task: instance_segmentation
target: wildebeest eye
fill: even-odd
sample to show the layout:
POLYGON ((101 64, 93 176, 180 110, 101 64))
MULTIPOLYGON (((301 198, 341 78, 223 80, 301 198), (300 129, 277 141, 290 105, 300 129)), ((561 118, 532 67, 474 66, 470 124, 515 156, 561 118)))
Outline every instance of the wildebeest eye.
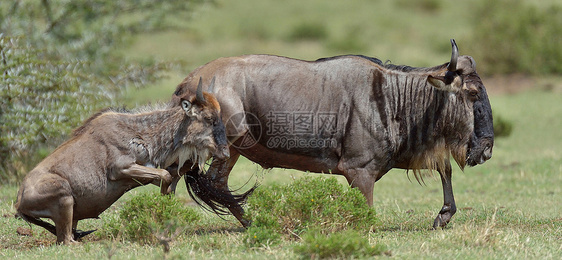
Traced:
POLYGON ((478 97, 478 91, 476 90, 470 90, 469 93, 470 96, 474 97, 478 97))
POLYGON ((190 102, 186 100, 182 100, 181 104, 184 111, 187 112, 191 109, 192 105, 191 102, 190 102))

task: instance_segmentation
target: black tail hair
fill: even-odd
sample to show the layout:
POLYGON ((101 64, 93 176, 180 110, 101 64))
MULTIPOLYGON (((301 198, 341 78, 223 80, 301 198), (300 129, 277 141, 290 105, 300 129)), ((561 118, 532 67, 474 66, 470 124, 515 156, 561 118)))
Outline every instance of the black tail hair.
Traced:
MULTIPOLYGON (((40 219, 40 218, 33 217, 22 213, 17 213, 15 216, 24 220, 27 222, 40 226, 44 228, 51 233, 56 236, 56 227, 53 225, 40 219)), ((73 236, 74 240, 77 240, 97 230, 84 231, 78 230, 73 230, 73 236)))
POLYGON ((247 191, 241 194, 233 194, 231 190, 224 190, 214 186, 212 177, 203 173, 196 166, 196 168, 188 172, 184 176, 187 189, 190 196, 196 203, 205 209, 215 213, 220 216, 223 215, 227 215, 231 214, 229 210, 230 208, 243 205, 246 201, 248 196, 257 188, 257 184, 247 191))

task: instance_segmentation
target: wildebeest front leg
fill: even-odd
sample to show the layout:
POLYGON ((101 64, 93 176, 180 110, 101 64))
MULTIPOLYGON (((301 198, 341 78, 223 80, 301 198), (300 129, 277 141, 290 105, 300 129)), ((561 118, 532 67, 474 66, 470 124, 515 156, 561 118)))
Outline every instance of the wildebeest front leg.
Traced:
POLYGON ((376 177, 367 170, 365 169, 352 169, 347 171, 344 175, 346 178, 349 184, 353 188, 358 188, 364 196, 369 206, 373 206, 373 192, 374 184, 376 181, 376 177))
MULTIPOLYGON (((223 160, 216 159, 214 158, 208 170, 207 174, 209 174, 213 180, 213 183, 215 187, 224 191, 230 193, 230 190, 228 186, 228 178, 231 171, 238 159, 240 155, 234 148, 230 148, 230 155, 229 159, 223 160)), ((243 218, 244 212, 243 208, 238 204, 231 205, 227 205, 229 210, 245 228, 249 227, 250 223, 248 220, 243 218)))
POLYGON ((164 169, 160 169, 152 168, 136 164, 131 164, 130 166, 121 170, 120 172, 123 176, 120 178, 127 178, 143 180, 149 180, 153 184, 161 187, 161 194, 167 194, 170 192, 168 188, 172 181, 172 177, 170 173, 164 169))
POLYGON ((435 220, 433 226, 434 229, 438 227, 442 227, 446 226, 456 211, 456 207, 453 193, 452 184, 452 170, 450 162, 447 161, 445 165, 444 169, 439 169, 438 172, 440 173, 443 189, 444 200, 444 204, 438 215, 435 220))
POLYGON ((185 163, 182 167, 178 172, 178 165, 179 164, 175 163, 172 165, 165 169, 171 174, 172 178, 172 180, 170 184, 168 189, 168 193, 175 194, 175 191, 178 183, 182 176, 184 176, 186 172, 188 172, 192 168, 191 164, 185 163))

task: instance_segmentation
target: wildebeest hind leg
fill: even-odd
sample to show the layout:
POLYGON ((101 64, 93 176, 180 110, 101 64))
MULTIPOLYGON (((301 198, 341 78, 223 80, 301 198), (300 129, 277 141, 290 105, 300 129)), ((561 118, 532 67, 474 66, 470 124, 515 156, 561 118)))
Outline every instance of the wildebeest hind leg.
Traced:
POLYGON ((445 165, 444 169, 440 169, 438 170, 440 174, 442 182, 444 199, 444 204, 438 215, 434 221, 433 228, 442 227, 446 226, 452 217, 456 212, 456 207, 453 193, 452 184, 452 171, 451 167, 450 162, 447 161, 445 165))
POLYGON ((71 244, 75 242, 72 235, 73 212, 74 200, 72 196, 72 190, 68 181, 56 174, 45 173, 37 174, 35 179, 25 179, 22 187, 23 191, 18 196, 17 210, 19 215, 23 216, 29 222, 43 227, 57 236, 57 243, 71 244), (53 220, 54 224, 54 231, 52 225, 39 219, 40 218, 49 218, 53 220))
POLYGON ((71 244, 76 242, 72 234, 72 222, 73 214, 74 198, 71 196, 63 196, 58 201, 58 211, 55 211, 52 217, 52 219, 55 224, 57 236, 57 243, 71 244))

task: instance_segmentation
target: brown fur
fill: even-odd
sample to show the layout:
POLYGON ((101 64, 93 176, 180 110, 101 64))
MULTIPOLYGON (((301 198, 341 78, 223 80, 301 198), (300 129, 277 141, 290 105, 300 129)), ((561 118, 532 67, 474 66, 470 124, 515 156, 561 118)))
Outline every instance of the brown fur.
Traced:
POLYGON ((219 118, 220 108, 213 95, 205 93, 205 100, 196 100, 194 92, 188 91, 180 99, 191 103, 184 107, 144 108, 142 112, 132 113, 119 113, 109 109, 97 113, 85 121, 83 126, 77 128, 70 139, 61 145, 26 175, 19 190, 15 207, 19 216, 32 223, 42 226, 57 236, 57 243, 74 243, 77 238, 87 233, 76 230, 77 221, 88 218, 96 218, 127 191, 142 185, 153 184, 161 187, 161 194, 170 193, 180 176, 164 169, 174 164, 182 166, 185 161, 197 162, 201 167, 212 154, 220 158, 227 158, 226 142, 222 144, 216 141, 216 132, 224 134, 224 127, 219 118), (55 225, 44 222, 39 218, 50 218, 55 225))

